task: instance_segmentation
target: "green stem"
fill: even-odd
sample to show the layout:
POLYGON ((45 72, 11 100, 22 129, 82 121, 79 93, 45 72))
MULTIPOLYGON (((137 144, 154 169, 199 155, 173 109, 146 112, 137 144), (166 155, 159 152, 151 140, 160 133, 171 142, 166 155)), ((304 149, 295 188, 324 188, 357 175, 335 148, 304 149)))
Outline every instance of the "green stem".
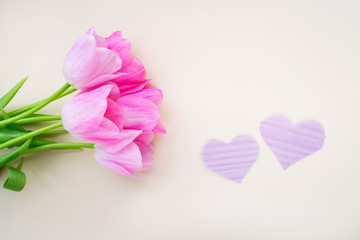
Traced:
MULTIPOLYGON (((23 107, 16 110, 12 111, 7 114, 11 117, 12 117, 27 111, 33 108, 47 100, 48 99, 44 99, 42 100, 29 105, 23 107)), ((55 100, 59 99, 68 95, 78 90, 74 88, 70 88, 72 89, 69 89, 64 92, 59 96, 54 99, 55 100)))
POLYGON ((72 88, 68 89, 64 92, 57 98, 56 99, 56 100, 66 96, 78 90, 78 89, 71 87, 72 88))
POLYGON ((32 114, 32 115, 28 117, 38 117, 51 116, 57 116, 55 115, 48 114, 44 114, 34 113, 36 114, 32 114))
POLYGON ((58 134, 67 133, 68 131, 64 129, 62 130, 60 130, 48 131, 44 133, 40 134, 40 135, 44 136, 42 135, 54 135, 58 134))
POLYGON ((8 141, 1 144, 0 145, 0 149, 2 149, 6 147, 11 146, 17 143, 22 142, 23 142, 28 139, 41 134, 48 131, 62 126, 62 124, 63 123, 59 122, 36 130, 23 135, 12 139, 8 141))
POLYGON ((48 98, 31 109, 27 111, 15 116, 5 120, 0 121, 0 126, 4 126, 7 124, 12 123, 16 121, 31 115, 47 105, 48 104, 53 101, 58 97, 71 86, 67 83, 65 85, 52 95, 48 98))
POLYGON ((21 119, 15 122, 15 124, 20 125, 29 124, 38 122, 53 121, 57 120, 61 120, 61 116, 59 115, 55 115, 51 116, 44 116, 32 117, 21 119))
POLYGON ((48 144, 32 148, 27 149, 24 154, 26 154, 43 150, 50 149, 57 149, 64 150, 75 149, 88 148, 92 149, 94 148, 94 144, 88 143, 73 143, 69 142, 71 143, 58 143, 48 144))

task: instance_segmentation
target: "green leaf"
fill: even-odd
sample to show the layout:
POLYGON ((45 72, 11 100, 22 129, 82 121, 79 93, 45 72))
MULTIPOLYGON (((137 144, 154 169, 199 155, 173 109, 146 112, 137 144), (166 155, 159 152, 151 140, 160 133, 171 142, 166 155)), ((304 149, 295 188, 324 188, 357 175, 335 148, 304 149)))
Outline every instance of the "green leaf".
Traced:
POLYGON ((26 183, 26 178, 25 174, 21 171, 21 168, 23 163, 23 159, 21 159, 17 167, 18 168, 16 168, 6 165, 6 167, 8 171, 9 176, 4 183, 3 187, 6 189, 13 191, 20 192, 24 187, 26 183))
POLYGON ((5 113, 4 109, 1 109, 4 119, 6 119, 10 118, 6 112, 5 113))
POLYGON ((23 163, 23 161, 24 157, 22 157, 17 167, 17 170, 21 170, 23 163))
MULTIPOLYGON (((11 123, 5 126, 7 129, 19 131, 24 132, 29 132, 31 131, 27 130, 26 129, 21 127, 14 123, 11 123)), ((8 119, 10 118, 8 114, 2 109, 1 112, 2 110, 3 117, 4 119, 8 119)))
POLYGON ((4 109, 7 105, 13 98, 23 85, 28 78, 28 76, 27 76, 19 82, 7 93, 0 99, 0 109, 4 109))
MULTIPOLYGON (((70 87, 70 84, 69 83, 65 83, 61 88, 49 97, 42 101, 41 101, 32 108, 28 110, 10 118, 5 120, 1 120, 0 122, 0 126, 4 126, 10 123, 16 122, 18 120, 22 119, 31 115, 35 113, 53 101, 54 101, 64 92, 70 87)), ((41 130, 42 131, 47 128, 46 127, 41 130)), ((55 125, 51 127, 54 127, 58 125, 55 125)), ((2 146, 0 148, 3 148, 3 144, 2 146)), ((37 133, 39 132, 33 131, 37 133)))
POLYGON ((32 138, 30 138, 18 148, 12 152, 11 153, 0 156, 0 167, 1 167, 16 159, 22 155, 29 147, 30 144, 32 140, 32 138))
POLYGON ((10 124, 9 124, 5 126, 7 129, 21 132, 24 134, 30 132, 30 131, 16 124, 12 123, 10 124))
MULTIPOLYGON (((12 139, 23 135, 29 132, 28 130, 24 129, 24 131, 22 131, 16 127, 12 126, 12 124, 9 125, 9 124, 4 127, 0 127, 0 143, 3 143, 8 141, 12 139)), ((46 144, 55 143, 52 141, 37 138, 33 138, 33 141, 31 142, 30 147, 34 147, 39 146, 46 144)), ((11 148, 15 146, 19 146, 24 142, 21 142, 12 146, 9 146, 9 148, 11 148)))

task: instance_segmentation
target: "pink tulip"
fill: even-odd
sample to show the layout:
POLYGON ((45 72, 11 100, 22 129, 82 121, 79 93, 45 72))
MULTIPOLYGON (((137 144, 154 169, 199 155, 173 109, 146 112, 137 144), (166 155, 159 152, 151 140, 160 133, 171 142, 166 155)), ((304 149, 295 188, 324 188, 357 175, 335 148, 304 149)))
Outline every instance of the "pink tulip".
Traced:
POLYGON ((64 74, 68 82, 78 89, 86 89, 95 87, 110 80, 113 80, 124 85, 131 85, 136 84, 144 80, 145 70, 141 62, 131 55, 131 47, 129 41, 121 36, 121 32, 116 32, 106 39, 96 34, 94 28, 90 28, 85 35, 81 36, 66 56, 63 68, 64 74))
POLYGON ((111 81, 99 87, 89 90, 82 91, 64 106, 62 113, 62 121, 65 129, 78 138, 95 143, 96 152, 95 157, 98 162, 104 166, 114 171, 125 175, 134 177, 133 172, 140 171, 149 168, 152 164, 152 155, 153 149, 151 142, 155 133, 165 133, 165 129, 159 124, 160 114, 158 107, 162 100, 162 94, 161 90, 154 88, 148 84, 141 89, 136 85, 126 91, 121 92, 119 86, 111 81))

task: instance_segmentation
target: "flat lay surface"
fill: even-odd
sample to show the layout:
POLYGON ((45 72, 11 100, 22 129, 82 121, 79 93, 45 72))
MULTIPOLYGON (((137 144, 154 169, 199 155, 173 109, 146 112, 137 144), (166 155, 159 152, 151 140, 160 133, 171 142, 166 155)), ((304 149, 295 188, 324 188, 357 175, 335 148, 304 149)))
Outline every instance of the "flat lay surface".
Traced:
MULTIPOLYGON (((65 56, 77 39, 91 27, 95 27, 97 33, 105 37, 119 29, 131 43, 133 54, 142 61, 154 86, 163 90, 164 98, 160 107, 162 124, 166 127, 167 134, 155 136, 154 164, 152 168, 136 174, 141 180, 132 179, 108 170, 94 160, 94 150, 76 151, 50 151, 31 154, 24 158, 23 169, 27 177, 27 185, 21 193, 0 190, 0 239, 200 239, 360 239, 360 199, 360 154, 359 149, 360 123, 360 44, 360 1, 267 1, 263 0, 251 1, 144 1, 86 0, 74 1, 5 1, 0 1, 0 62, 1 96, 26 75, 30 77, 8 108, 16 108, 47 97, 65 83, 62 69, 65 56), (259 129, 261 121, 273 114, 285 115, 293 124, 306 120, 318 121, 325 129, 325 139, 321 149, 291 165, 285 170, 262 137, 259 129), (255 139, 259 147, 259 155, 239 184, 213 172, 204 165, 201 156, 201 148, 209 139, 218 139, 229 144, 238 135, 248 135, 255 139)), ((47 113, 58 114, 62 106, 71 99, 70 95, 46 107, 47 113)), ((1 185, 8 176, 3 168, 0 172, 1 185)), ((72 136, 60 136, 63 141, 76 141, 72 136)))

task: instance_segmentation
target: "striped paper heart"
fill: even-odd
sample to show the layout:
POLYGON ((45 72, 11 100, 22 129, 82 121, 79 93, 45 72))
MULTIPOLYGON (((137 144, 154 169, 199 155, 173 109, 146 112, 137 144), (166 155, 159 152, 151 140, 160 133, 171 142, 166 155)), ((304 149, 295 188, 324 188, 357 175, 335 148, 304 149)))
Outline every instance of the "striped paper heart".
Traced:
POLYGON ((256 160, 258 155, 259 149, 258 144, 255 139, 250 136, 246 135, 240 135, 235 138, 228 144, 216 139, 209 140, 202 148, 202 158, 204 163, 207 168, 211 170, 224 177, 234 181, 240 183, 246 174, 252 166, 256 160))
POLYGON ((284 169, 287 169, 289 166, 315 152, 321 148, 324 142, 325 134, 323 126, 318 122, 311 120, 304 120, 294 125, 287 117, 280 115, 271 115, 260 123, 260 131, 263 138, 266 143, 275 155, 284 169))

